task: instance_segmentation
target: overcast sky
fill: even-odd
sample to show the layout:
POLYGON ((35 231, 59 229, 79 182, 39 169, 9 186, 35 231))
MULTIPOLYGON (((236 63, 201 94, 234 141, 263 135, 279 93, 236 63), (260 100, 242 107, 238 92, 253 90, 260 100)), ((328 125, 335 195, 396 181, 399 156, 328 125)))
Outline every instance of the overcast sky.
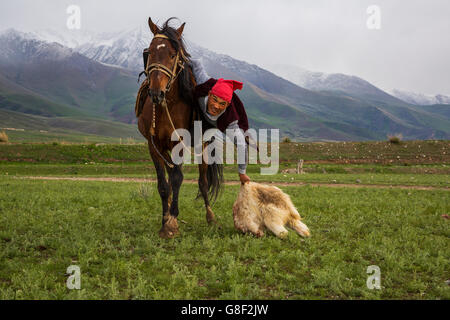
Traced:
POLYGON ((450 0, 280 0, 276 1, 250 0, 188 0, 171 1, 167 0, 23 0, 5 1, 0 2, 0 29, 15 28, 26 31, 49 28, 55 30, 66 28, 67 15, 66 10, 70 4, 80 5, 81 13, 81 26, 82 30, 118 31, 145 24, 149 16, 156 22, 163 22, 173 15, 186 23, 185 36, 192 41, 211 50, 264 67, 275 63, 290 64, 311 70, 332 73, 336 72, 360 76, 385 90, 394 88, 422 93, 439 93, 450 94, 450 0), (378 5, 381 11, 381 30, 369 30, 366 23, 369 17, 366 11, 370 5, 378 5))

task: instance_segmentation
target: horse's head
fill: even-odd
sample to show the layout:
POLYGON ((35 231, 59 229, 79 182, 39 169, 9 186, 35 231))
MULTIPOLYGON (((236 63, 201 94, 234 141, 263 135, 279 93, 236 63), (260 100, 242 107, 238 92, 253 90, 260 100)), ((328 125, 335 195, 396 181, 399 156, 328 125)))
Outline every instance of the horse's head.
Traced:
POLYGON ((149 56, 146 68, 148 74, 149 86, 149 93, 154 103, 159 104, 164 100, 166 93, 170 88, 172 84, 182 70, 187 59, 184 51, 184 47, 182 41, 182 34, 185 24, 184 22, 177 30, 171 27, 167 24, 172 18, 168 19, 165 23, 162 29, 152 22, 150 17, 148 21, 150 29, 154 36, 149 47, 149 56))

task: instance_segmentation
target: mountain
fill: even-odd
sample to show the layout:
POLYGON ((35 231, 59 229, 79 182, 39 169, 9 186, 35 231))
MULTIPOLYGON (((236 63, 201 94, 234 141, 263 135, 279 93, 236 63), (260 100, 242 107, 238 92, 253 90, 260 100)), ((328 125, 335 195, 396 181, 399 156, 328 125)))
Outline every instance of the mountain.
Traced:
MULTIPOLYGON (((333 131, 334 140, 365 140, 384 139, 389 134, 401 133, 405 138, 410 139, 446 138, 450 133, 450 118, 442 114, 437 114, 424 109, 417 108, 386 93, 362 79, 355 77, 344 76, 344 81, 338 81, 343 75, 333 76, 326 80, 324 75, 322 83, 330 85, 328 87, 322 86, 320 91, 307 89, 258 66, 237 60, 229 56, 215 53, 189 42, 190 52, 194 57, 201 58, 209 74, 214 77, 227 77, 253 84, 260 90, 256 93, 266 100, 275 101, 300 111, 304 120, 309 120, 312 125, 319 129, 318 123, 325 124, 328 133, 318 134, 325 139, 330 139, 329 130, 333 131)), ((306 128, 306 126, 295 130, 298 131, 306 128)))
MULTIPOLYGON (((248 113, 250 126, 254 128, 280 128, 282 136, 287 135, 300 140, 372 140, 385 139, 386 135, 401 133, 405 139, 450 139, 450 119, 445 107, 429 108, 409 104, 377 88, 361 78, 343 75, 330 75, 314 73, 303 74, 301 85, 295 79, 282 76, 249 63, 235 59, 227 55, 217 53, 187 41, 188 52, 195 58, 201 58, 209 75, 213 77, 233 78, 245 82, 243 90, 238 92, 248 113)), ((138 86, 136 81, 138 72, 142 70, 142 50, 150 44, 151 34, 148 28, 137 28, 113 34, 37 32, 32 34, 25 34, 12 31, 0 36, 0 83, 5 83, 7 95, 0 96, 0 108, 50 116, 62 116, 57 113, 79 112, 76 116, 84 116, 117 120, 129 123, 135 122, 133 106, 138 86), (17 92, 42 100, 40 104, 12 101, 12 95, 17 92), (47 101, 49 109, 44 108, 47 101)))
POLYGON ((98 40, 98 35, 94 32, 82 29, 72 29, 74 30, 66 29, 58 30, 58 31, 50 29, 44 29, 27 33, 34 39, 39 40, 44 42, 53 43, 59 43, 65 47, 73 49, 82 45, 86 43, 94 42, 98 40))
POLYGON ((344 93, 356 98, 367 100, 374 103, 392 104, 405 106, 408 104, 397 98, 378 88, 367 81, 356 76, 342 74, 340 73, 332 73, 314 72, 295 66, 289 65, 275 64, 270 66, 270 70, 281 77, 309 90, 344 93))
POLYGON ((441 94, 433 95, 416 93, 405 91, 394 89, 391 93, 396 97, 411 104, 420 105, 431 105, 446 104, 450 105, 450 95, 443 95, 441 94))
POLYGON ((74 49, 80 53, 94 60, 109 64, 119 66, 134 71, 141 71, 144 69, 142 59, 142 53, 143 49, 149 46, 151 40, 150 33, 147 27, 145 31, 143 28, 136 28, 116 34, 102 34, 97 41, 88 42, 74 49))
POLYGON ((125 122, 131 122, 135 119, 132 110, 138 86, 134 73, 115 66, 108 66, 88 58, 72 49, 55 42, 45 42, 34 38, 33 34, 22 33, 14 30, 8 30, 0 35, 0 82, 2 86, 0 90, 1 108, 40 115, 53 116, 86 116, 119 120, 125 122))
POLYGON ((143 71, 142 54, 143 49, 149 46, 152 37, 148 27, 134 28, 120 32, 100 33, 76 30, 60 31, 60 32, 49 30, 35 31, 31 35, 44 42, 55 42, 65 46, 93 60, 106 64, 118 66, 136 72, 143 71))

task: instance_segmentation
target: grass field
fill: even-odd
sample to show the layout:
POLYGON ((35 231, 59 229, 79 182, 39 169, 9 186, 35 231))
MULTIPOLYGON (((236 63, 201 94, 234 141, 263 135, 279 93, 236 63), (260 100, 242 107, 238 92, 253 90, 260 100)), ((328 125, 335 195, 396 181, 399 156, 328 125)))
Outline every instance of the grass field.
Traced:
MULTIPOLYGON (((367 165, 313 165, 305 167, 306 174, 299 175, 294 173, 278 173, 274 175, 266 176, 260 175, 260 166, 256 165, 248 168, 247 172, 254 181, 293 183, 351 184, 397 186, 428 186, 450 188, 450 166, 442 165, 424 165, 404 167, 400 166, 376 166, 372 167, 367 165)), ((155 169, 151 163, 144 164, 140 163, 127 163, 119 164, 115 163, 53 164, 6 163, 1 163, 0 168, 0 175, 19 176, 42 176, 105 177, 120 177, 156 179, 155 169)), ((185 180, 198 180, 198 167, 194 165, 184 167, 183 171, 185 180)), ((224 177, 226 181, 239 181, 236 166, 225 166, 224 171, 224 177)))
POLYGON ((238 186, 226 186, 226 191, 214 208, 222 229, 207 226, 201 201, 192 201, 196 193, 196 185, 183 185, 181 201, 181 237, 169 241, 159 239, 157 232, 160 227, 160 201, 154 184, 63 181, 26 181, 3 177, 0 181, 1 192, 0 201, 1 220, 0 235, 0 299, 70 299, 74 298, 161 299, 241 299, 368 298, 449 299, 450 293, 446 280, 450 278, 448 221, 440 216, 450 210, 448 191, 428 191, 376 189, 334 189, 322 187, 284 187, 311 230, 312 237, 305 240, 292 233, 285 241, 269 235, 261 239, 239 234, 233 227, 231 208, 238 190, 238 186), (70 291, 65 286, 65 269, 72 264, 80 265, 82 275, 82 289, 70 291), (366 285, 368 265, 378 265, 381 270, 382 290, 368 290, 366 285))
MULTIPOLYGON (((394 144, 382 141, 360 142, 342 142, 326 143, 322 142, 312 143, 280 143, 279 158, 282 163, 295 165, 299 159, 304 159, 306 163, 363 164, 401 165, 422 164, 450 164, 450 141, 429 140, 427 141, 405 141, 398 144, 394 144)), ((123 144, 106 144, 102 143, 80 144, 63 143, 55 141, 51 143, 13 143, 0 145, 0 161, 43 163, 74 163, 97 162, 107 163, 124 161, 131 162, 149 161, 148 145, 143 143, 123 144)))
MULTIPOLYGON (((369 155, 378 147, 354 144, 348 149, 342 144, 286 144, 281 147, 282 162, 280 169, 294 167, 296 158, 307 158, 304 175, 279 173, 273 176, 259 176, 259 165, 249 166, 248 173, 253 180, 277 183, 292 199, 311 231, 311 238, 303 239, 291 231, 287 239, 281 240, 269 233, 261 239, 241 234, 234 229, 231 208, 238 192, 239 185, 227 185, 213 208, 221 228, 207 225, 202 201, 194 200, 198 186, 192 182, 198 177, 196 165, 184 167, 186 183, 182 185, 180 200, 180 237, 172 240, 162 240, 158 236, 161 220, 160 198, 154 182, 69 181, 35 180, 28 178, 37 176, 60 177, 85 177, 156 178, 144 145, 100 145, 22 144, 0 145, 0 270, 0 299, 310 299, 450 299, 450 221, 444 217, 450 213, 450 167, 448 142, 425 142, 408 144, 377 163, 369 155), (68 290, 66 268, 77 264, 81 269, 81 290, 68 290), (381 269, 381 290, 368 290, 366 268, 375 264, 381 269), (425 148, 427 157, 415 158, 425 148), (429 190, 417 190, 419 186, 434 187, 429 190), (291 148, 308 150, 301 154, 291 148), (329 156, 321 152, 322 148, 329 150, 329 156), (337 155, 342 146, 341 160, 337 155), (358 189, 345 186, 358 185, 358 189)), ((237 180, 236 166, 225 166, 225 180, 237 180)), ((379 148, 396 148, 401 146, 390 146, 379 142, 379 148)))

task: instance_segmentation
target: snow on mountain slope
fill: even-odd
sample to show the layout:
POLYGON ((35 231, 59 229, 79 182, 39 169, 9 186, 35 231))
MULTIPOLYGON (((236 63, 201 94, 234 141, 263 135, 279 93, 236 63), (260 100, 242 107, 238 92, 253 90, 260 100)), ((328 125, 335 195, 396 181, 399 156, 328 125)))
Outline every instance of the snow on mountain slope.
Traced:
POLYGON ((425 105, 446 104, 450 104, 450 95, 446 95, 440 94, 435 95, 416 93, 405 91, 394 89, 391 94, 402 100, 412 104, 419 105, 425 105))
POLYGON ((42 41, 34 38, 34 35, 13 30, 8 30, 0 34, 0 92, 4 93, 3 99, 0 108, 9 108, 15 110, 25 110, 29 113, 53 115, 72 115, 82 113, 102 117, 110 117, 128 122, 134 120, 135 116, 132 109, 133 101, 139 86, 132 72, 116 66, 112 67, 96 61, 58 43, 42 41), (55 103, 65 108, 65 113, 61 113, 55 105, 52 111, 49 103, 42 102, 36 103, 36 96, 55 103))
MULTIPOLYGON (((447 119, 441 118, 447 113, 441 112, 437 115, 402 101, 377 88, 361 78, 339 74, 329 74, 307 71, 303 69, 292 74, 273 73, 256 65, 235 59, 227 55, 216 53, 186 40, 188 52, 195 58, 203 58, 205 67, 210 76, 241 80, 247 83, 246 91, 240 92, 248 110, 253 112, 249 120, 259 122, 262 115, 266 124, 283 122, 285 131, 295 136, 312 137, 316 139, 380 139, 393 132, 401 132, 406 138, 423 139, 431 137, 445 138, 449 136, 447 119), (311 135, 310 128, 318 131, 311 135)), ((4 35, 7 46, 0 45, 0 72, 12 81, 21 80, 21 85, 58 102, 103 116, 108 115, 126 122, 135 120, 132 107, 138 87, 134 76, 143 69, 142 50, 149 45, 152 35, 147 26, 116 33, 93 34, 88 35, 67 33, 40 32, 39 39, 47 41, 43 42, 32 38, 37 38, 36 34, 24 34, 9 32, 4 35), (1 68, 2 55, 17 59, 10 68, 1 68), (30 65, 35 54, 43 59, 30 65), (53 62, 65 57, 73 57, 57 63, 53 62), (23 38, 21 42, 13 37, 23 38), (42 60, 50 57, 55 60, 42 60)), ((287 71, 294 71, 291 66, 287 71)))
POLYGON ((0 47, 0 61, 24 61, 28 62, 32 59, 40 59, 54 61, 60 61, 73 56, 76 52, 58 43, 49 43, 38 40, 35 37, 32 33, 26 33, 18 31, 12 29, 8 29, 0 34, 0 40, 2 44, 0 47))
MULTIPOLYGON (((119 66, 136 72, 143 70, 142 57, 142 50, 148 46, 152 38, 147 26, 141 26, 120 32, 102 33, 80 30, 71 30, 57 31, 48 29, 27 33, 20 33, 20 36, 30 40, 37 39, 48 42, 55 42, 72 49, 93 60, 112 66, 119 66)), ((388 93, 374 86, 365 80, 355 76, 310 71, 296 66, 279 64, 269 66, 268 70, 281 77, 303 88, 316 91, 338 91, 392 103, 399 103, 398 99, 407 103, 419 105, 450 104, 450 95, 430 95, 403 91, 395 89, 388 93)), ((202 58, 224 66, 228 69, 244 75, 250 75, 259 69, 256 65, 244 63, 229 56, 213 52, 185 39, 188 51, 194 58, 202 58)), ((62 57, 70 52, 61 48, 57 52, 62 57)), ((17 31, 8 30, 11 36, 17 31)))
POLYGON ((340 91, 360 98, 367 99, 373 102, 383 102, 393 104, 405 104, 404 102, 371 84, 370 82, 356 76, 349 75, 338 73, 331 73, 313 72, 296 66, 276 64, 269 66, 269 70, 287 80, 307 89, 315 91, 340 91))
POLYGON ((100 62, 118 66, 135 71, 139 71, 143 70, 142 53, 143 49, 149 46, 151 39, 151 35, 148 28, 139 27, 116 34, 108 33, 97 36, 96 41, 87 42, 75 48, 80 53, 92 59, 100 62))
POLYGON ((320 90, 327 89, 327 85, 326 81, 330 75, 326 73, 318 72, 313 72, 299 67, 288 65, 277 64, 269 66, 269 70, 282 77, 296 84, 309 89, 316 90, 320 90))
POLYGON ((54 42, 58 43, 66 47, 73 49, 87 43, 96 41, 97 36, 92 32, 85 30, 60 30, 44 29, 42 30, 34 31, 29 34, 33 35, 37 39, 42 41, 51 43, 54 42))
POLYGON ((152 37, 148 27, 138 27, 120 32, 98 33, 90 31, 72 30, 61 31, 47 30, 42 30, 30 33, 30 36, 45 42, 55 42, 70 48, 91 59, 105 64, 118 66, 135 71, 140 71, 143 69, 142 62, 142 52, 144 48, 148 47, 152 37))

